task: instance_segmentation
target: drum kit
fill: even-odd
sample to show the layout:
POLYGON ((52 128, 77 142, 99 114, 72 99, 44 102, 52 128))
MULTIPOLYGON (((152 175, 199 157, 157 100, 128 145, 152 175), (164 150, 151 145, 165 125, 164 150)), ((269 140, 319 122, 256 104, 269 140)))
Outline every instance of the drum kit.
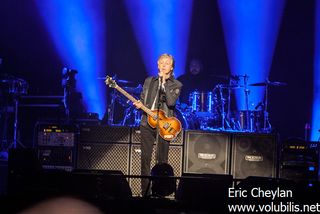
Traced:
MULTIPOLYGON (((272 128, 269 121, 268 106, 268 87, 286 86, 286 83, 280 82, 274 82, 268 81, 248 84, 249 75, 239 75, 226 77, 224 78, 229 80, 228 84, 218 84, 209 91, 201 91, 195 90, 189 93, 188 103, 178 103, 176 107, 175 115, 181 122, 183 129, 194 130, 229 131, 238 132, 270 133, 272 128), (249 108, 249 95, 250 93, 249 86, 258 87, 265 87, 265 93, 263 101, 259 103, 253 110, 249 108), (243 90, 246 110, 235 110, 233 98, 232 96, 236 90, 243 90)), ((134 107, 125 97, 116 90, 112 90, 110 102, 108 106, 108 125, 137 126, 140 124, 141 112, 134 107), (116 118, 116 110, 119 110, 118 104, 121 108, 122 114, 118 120, 116 118)), ((133 96, 138 99, 142 90, 142 86, 130 87, 125 85, 133 82, 125 80, 117 80, 123 89, 133 96)))
POLYGON ((229 81, 229 84, 218 84, 210 91, 201 92, 196 90, 191 92, 189 95, 189 99, 187 104, 181 102, 178 106, 178 110, 182 113, 183 124, 187 124, 184 128, 191 129, 207 130, 218 131, 249 132, 260 133, 270 133, 272 128, 269 119, 267 105, 268 107, 268 90, 269 86, 285 86, 287 83, 266 81, 252 84, 248 84, 248 80, 249 76, 245 75, 238 76, 234 76, 228 77, 229 81), (259 103, 253 110, 249 109, 249 93, 250 91, 248 86, 261 87, 265 87, 265 96, 262 102, 259 103), (231 96, 235 90, 243 90, 246 108, 245 110, 233 110, 231 96))

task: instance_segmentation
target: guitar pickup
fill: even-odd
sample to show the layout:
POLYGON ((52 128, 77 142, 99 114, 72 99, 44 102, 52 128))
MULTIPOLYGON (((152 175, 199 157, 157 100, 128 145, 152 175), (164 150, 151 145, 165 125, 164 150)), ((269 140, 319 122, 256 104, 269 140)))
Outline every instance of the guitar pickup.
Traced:
POLYGON ((163 126, 164 129, 166 130, 170 127, 170 123, 165 123, 163 126))

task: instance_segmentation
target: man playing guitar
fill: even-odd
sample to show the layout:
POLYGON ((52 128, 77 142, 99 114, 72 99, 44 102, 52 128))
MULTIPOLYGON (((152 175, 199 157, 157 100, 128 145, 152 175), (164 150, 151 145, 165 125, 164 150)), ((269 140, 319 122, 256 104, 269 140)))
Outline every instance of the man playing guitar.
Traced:
MULTIPOLYGON (((160 109, 159 113, 163 113, 168 117, 173 117, 176 103, 179 97, 182 87, 182 83, 175 79, 173 74, 174 64, 174 58, 168 54, 162 54, 157 61, 159 73, 157 77, 147 77, 144 83, 142 92, 140 96, 141 100, 133 103, 138 109, 142 108, 144 106, 152 110, 160 109)), ((140 124, 141 140, 141 176, 149 176, 151 171, 150 166, 154 142, 157 146, 156 155, 156 163, 167 163, 168 159, 169 145, 170 141, 165 139, 172 139, 171 135, 159 137, 157 135, 159 129, 151 126, 150 121, 150 114, 149 116, 144 112, 142 116, 140 124)), ((143 196, 150 193, 148 189, 148 179, 142 179, 141 186, 143 196)), ((159 126, 159 120, 157 120, 158 124, 159 126)), ((174 128, 173 126, 168 129, 174 128)), ((164 124, 165 129, 166 124, 164 124)))

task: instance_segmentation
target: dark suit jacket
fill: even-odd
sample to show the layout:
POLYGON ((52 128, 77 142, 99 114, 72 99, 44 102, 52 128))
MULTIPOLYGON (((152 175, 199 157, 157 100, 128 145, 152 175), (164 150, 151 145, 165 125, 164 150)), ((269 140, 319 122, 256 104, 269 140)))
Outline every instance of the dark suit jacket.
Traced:
MULTIPOLYGON (((172 77, 170 77, 166 82, 164 85, 165 91, 165 92, 161 90, 160 97, 160 109, 161 109, 165 112, 168 117, 174 116, 174 112, 176 103, 181 92, 182 84, 181 82, 177 80, 172 77)), ((148 77, 145 81, 143 86, 143 90, 140 96, 141 100, 141 101, 147 108, 151 109, 154 100, 158 94, 159 81, 159 77, 148 77)), ((142 114, 141 125, 143 126, 147 126, 147 115, 145 112, 142 114)), ((156 107, 157 109, 157 104, 156 107)))

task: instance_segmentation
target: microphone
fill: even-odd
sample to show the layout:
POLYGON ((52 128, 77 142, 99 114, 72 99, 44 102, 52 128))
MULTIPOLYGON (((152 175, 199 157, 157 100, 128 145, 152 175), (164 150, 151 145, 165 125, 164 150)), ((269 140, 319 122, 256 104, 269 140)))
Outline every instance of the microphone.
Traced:
POLYGON ((256 111, 259 107, 263 107, 265 105, 261 102, 260 101, 256 107, 255 108, 256 111))
POLYGON ((159 75, 160 86, 162 86, 163 78, 163 77, 159 75))

